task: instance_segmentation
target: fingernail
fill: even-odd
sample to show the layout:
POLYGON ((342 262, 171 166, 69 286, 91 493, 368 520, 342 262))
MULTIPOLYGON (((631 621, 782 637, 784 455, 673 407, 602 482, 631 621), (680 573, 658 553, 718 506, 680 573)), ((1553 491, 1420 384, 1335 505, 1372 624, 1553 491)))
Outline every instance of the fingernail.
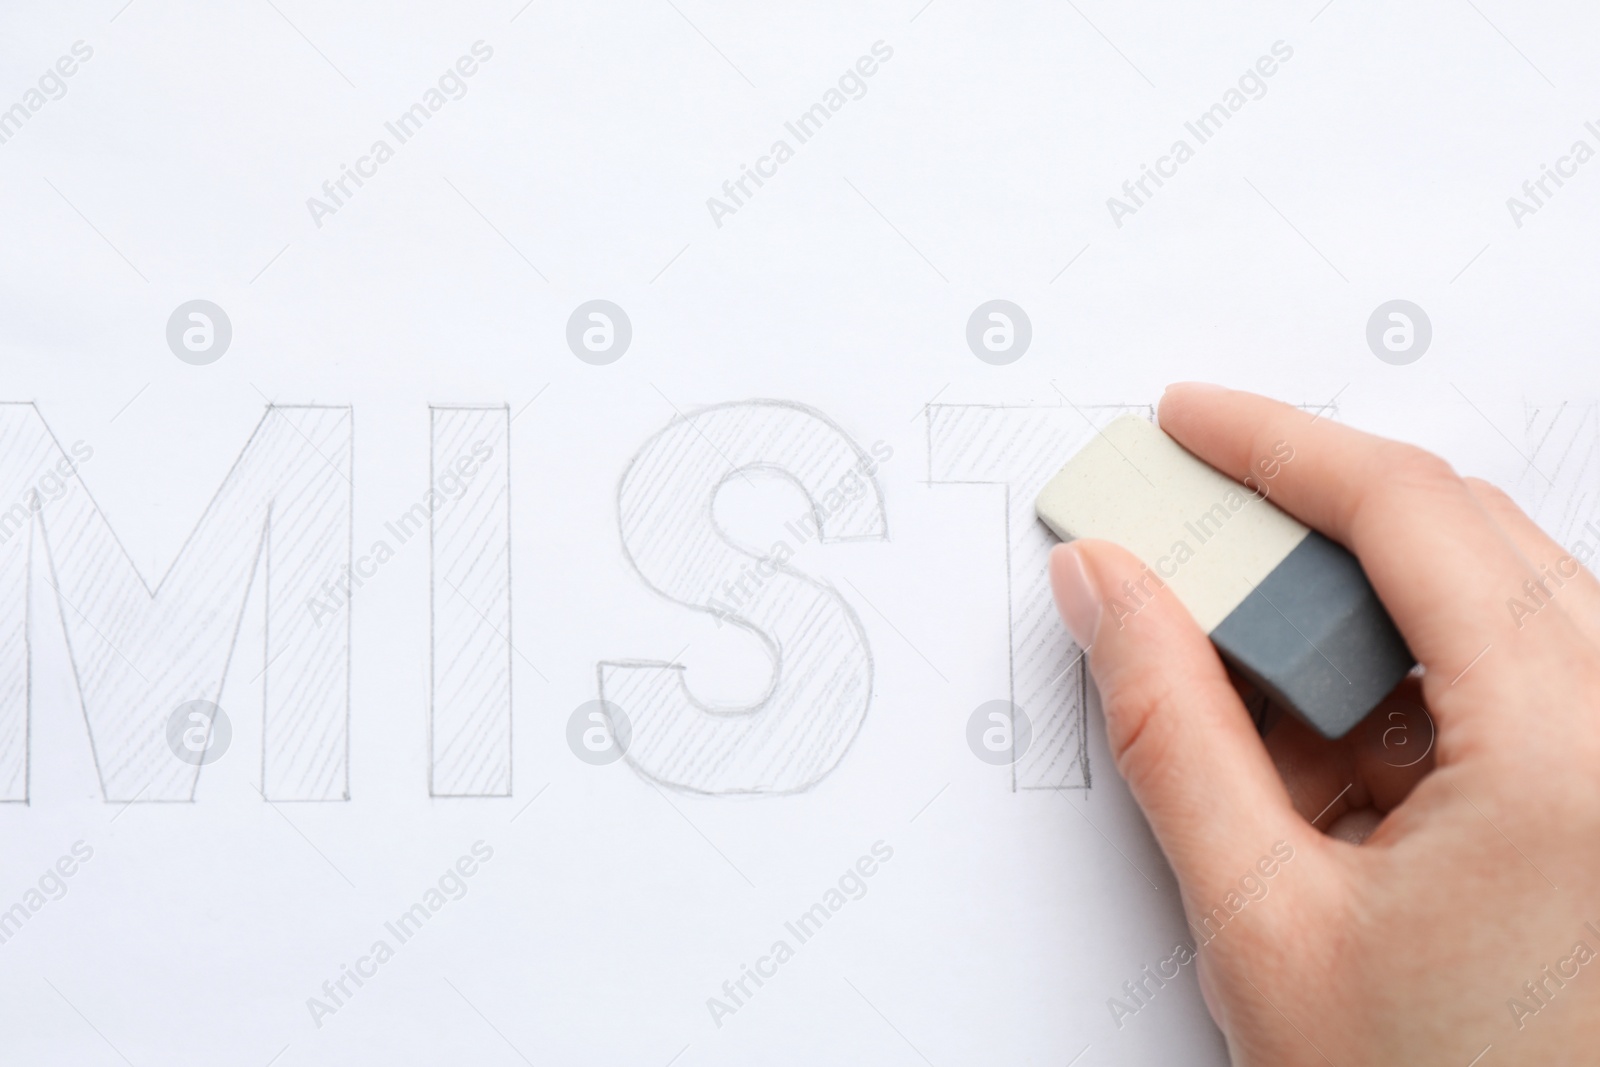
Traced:
POLYGON ((1051 572, 1053 589, 1058 609, 1074 641, 1082 648, 1087 648, 1092 642, 1100 613, 1100 598, 1090 577, 1085 570, 1079 553, 1072 545, 1063 545, 1055 549, 1051 572))

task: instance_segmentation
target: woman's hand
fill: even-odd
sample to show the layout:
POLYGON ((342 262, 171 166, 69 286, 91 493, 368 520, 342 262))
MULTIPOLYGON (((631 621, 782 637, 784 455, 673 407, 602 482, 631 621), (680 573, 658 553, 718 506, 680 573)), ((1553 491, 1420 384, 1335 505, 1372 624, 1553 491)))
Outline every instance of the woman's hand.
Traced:
POLYGON ((1206 385, 1171 387, 1159 407, 1162 428, 1207 463, 1240 481, 1282 441, 1294 450, 1269 487, 1274 503, 1353 551, 1423 668, 1347 738, 1329 743, 1286 715, 1263 738, 1211 644, 1168 588, 1134 613, 1104 607, 1143 566, 1127 552, 1105 542, 1082 541, 1055 549, 1050 569, 1058 607, 1088 657, 1104 703, 1110 748, 1175 872, 1198 951, 1201 989, 1238 1065, 1487 1067, 1600 1063, 1600 583, 1498 491, 1420 449, 1362 433, 1265 398, 1206 385))

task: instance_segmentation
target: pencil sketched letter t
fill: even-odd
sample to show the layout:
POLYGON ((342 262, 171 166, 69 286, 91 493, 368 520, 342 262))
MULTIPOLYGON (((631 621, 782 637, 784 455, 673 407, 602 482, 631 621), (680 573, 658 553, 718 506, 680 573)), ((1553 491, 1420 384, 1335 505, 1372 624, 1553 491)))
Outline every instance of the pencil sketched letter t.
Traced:
POLYGON ((643 445, 623 475, 617 501, 624 552, 644 582, 662 597, 751 632, 767 650, 772 672, 764 695, 744 707, 712 706, 697 699, 685 682, 683 665, 653 660, 599 663, 600 697, 628 715, 633 733, 626 757, 639 773, 663 785, 702 794, 795 793, 815 785, 838 764, 864 721, 872 691, 872 654, 856 612, 834 588, 786 565, 793 547, 782 539, 762 556, 733 543, 716 525, 712 503, 724 483, 757 471, 790 479, 805 495, 811 514, 786 528, 786 540, 798 526, 825 542, 887 539, 882 491, 872 462, 841 428, 809 407, 773 401, 752 401, 712 406, 678 419, 643 445))

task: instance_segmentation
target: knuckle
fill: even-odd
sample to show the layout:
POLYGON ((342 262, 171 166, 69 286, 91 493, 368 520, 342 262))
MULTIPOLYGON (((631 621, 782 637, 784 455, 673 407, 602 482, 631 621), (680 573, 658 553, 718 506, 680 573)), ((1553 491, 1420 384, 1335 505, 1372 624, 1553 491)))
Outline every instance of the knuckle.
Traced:
POLYGON ((1106 715, 1108 744, 1119 774, 1137 788, 1137 784, 1165 765, 1172 746, 1171 731, 1163 713, 1171 703, 1174 695, 1170 682, 1158 670, 1146 669, 1115 671, 1112 678, 1099 682, 1106 715))
POLYGON ((1502 513, 1521 513, 1521 509, 1509 494, 1499 487, 1483 479, 1475 477, 1466 477, 1464 481, 1477 499, 1490 511, 1502 513))
POLYGON ((1442 457, 1416 446, 1405 444, 1396 444, 1384 450, 1380 455, 1380 464, 1383 469, 1377 473, 1388 481, 1405 487, 1435 489, 1445 486, 1459 486, 1461 480, 1451 465, 1442 457))
POLYGON ((1476 495, 1480 495, 1488 499, 1510 500, 1509 496, 1496 485, 1482 478, 1475 476, 1465 476, 1461 479, 1476 495))
POLYGON ((1396 511, 1417 507, 1417 495, 1438 495, 1458 492, 1466 487, 1447 460, 1419 447, 1393 441, 1378 449, 1372 457, 1370 468, 1365 471, 1364 485, 1351 489, 1342 518, 1344 529, 1356 529, 1370 522, 1380 523, 1396 511))

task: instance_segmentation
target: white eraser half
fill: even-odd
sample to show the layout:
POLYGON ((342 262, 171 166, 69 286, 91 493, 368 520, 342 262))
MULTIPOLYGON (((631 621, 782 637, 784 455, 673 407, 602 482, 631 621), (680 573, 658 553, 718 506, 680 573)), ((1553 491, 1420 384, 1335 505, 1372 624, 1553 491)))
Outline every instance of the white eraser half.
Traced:
POLYGON ((1110 423, 1063 467, 1040 492, 1036 505, 1038 515, 1061 539, 1095 538, 1120 544, 1151 566, 1174 591, 1204 631, 1210 632, 1305 539, 1309 529, 1264 499, 1205 464, 1144 418, 1126 414, 1110 423))

